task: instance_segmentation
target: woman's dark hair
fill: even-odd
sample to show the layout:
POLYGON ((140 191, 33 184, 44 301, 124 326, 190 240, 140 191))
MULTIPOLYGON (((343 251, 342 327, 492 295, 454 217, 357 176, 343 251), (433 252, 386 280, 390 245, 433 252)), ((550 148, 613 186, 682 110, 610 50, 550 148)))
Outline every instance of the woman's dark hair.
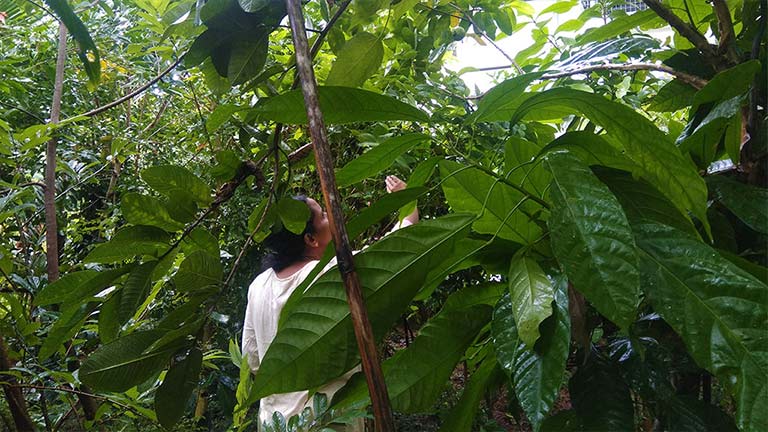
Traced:
MULTIPOLYGON (((300 234, 296 234, 287 229, 280 224, 278 224, 274 231, 264 240, 264 244, 270 252, 262 259, 261 272, 271 268, 277 272, 287 267, 302 258, 305 246, 304 238, 305 234, 314 234, 313 215, 310 211, 310 217, 306 223, 304 231, 300 234)), ((307 197, 303 195, 298 195, 291 198, 307 203, 307 197)))

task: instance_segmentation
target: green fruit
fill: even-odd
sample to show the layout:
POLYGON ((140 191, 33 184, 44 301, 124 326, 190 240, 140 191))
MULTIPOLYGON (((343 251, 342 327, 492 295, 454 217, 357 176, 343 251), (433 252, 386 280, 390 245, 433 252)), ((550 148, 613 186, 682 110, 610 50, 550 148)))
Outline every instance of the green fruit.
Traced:
POLYGON ((458 26, 456 27, 451 28, 451 35, 454 41, 458 41, 462 40, 465 36, 467 31, 463 28, 458 26))

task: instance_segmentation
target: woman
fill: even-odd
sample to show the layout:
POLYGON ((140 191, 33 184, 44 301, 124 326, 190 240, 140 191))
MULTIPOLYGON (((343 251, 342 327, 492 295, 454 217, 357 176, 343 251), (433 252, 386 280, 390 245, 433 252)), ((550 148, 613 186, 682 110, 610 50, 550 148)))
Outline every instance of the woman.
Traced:
MULTIPOLYGON (((265 245, 273 251, 264 259, 263 270, 250 285, 242 339, 243 353, 248 356, 249 365, 253 373, 257 371, 260 363, 277 332, 277 325, 281 311, 291 294, 306 278, 321 258, 331 239, 330 227, 326 214, 318 203, 313 199, 305 197, 295 197, 307 204, 311 212, 304 231, 298 235, 284 229, 272 234, 265 241, 265 245)), ((287 420, 294 415, 298 414, 307 406, 311 405, 307 391, 270 395, 261 400, 259 414, 259 424, 270 423, 274 412, 281 412, 287 420)), ((318 389, 318 393, 324 393, 330 400, 335 392, 341 388, 355 371, 354 370, 318 389)), ((385 181, 387 193, 405 189, 406 183, 395 176, 387 176, 385 181)), ((391 231, 416 223, 418 219, 418 210, 415 210, 391 231)), ((348 432, 362 430, 360 423, 347 428, 348 432)), ((334 258, 323 271, 327 270, 335 264, 334 258)))

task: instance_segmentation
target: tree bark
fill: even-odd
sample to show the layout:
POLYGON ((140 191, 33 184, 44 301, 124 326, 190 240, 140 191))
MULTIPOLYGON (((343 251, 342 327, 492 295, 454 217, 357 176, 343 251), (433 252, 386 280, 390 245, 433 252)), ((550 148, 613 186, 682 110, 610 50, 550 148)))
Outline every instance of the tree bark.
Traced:
MULTIPOLYGON (((2 386, 17 431, 21 432, 34 431, 35 427, 29 415, 24 397, 19 387, 15 387, 16 379, 13 375, 4 375, 2 381, 6 382, 2 386)), ((5 372, 10 370, 13 365, 11 364, 4 339, 0 335, 0 372, 5 372)))
POLYGON ((316 82, 299 0, 285 0, 291 27, 296 56, 296 61, 306 108, 311 139, 315 150, 316 166, 320 180, 330 224, 331 233, 336 249, 338 267, 343 279, 358 347, 361 356, 362 366, 367 382, 376 421, 376 430, 380 432, 394 432, 395 430, 388 393, 381 368, 371 326, 364 303, 344 221, 340 198, 335 181, 334 166, 323 118, 319 105, 316 82))

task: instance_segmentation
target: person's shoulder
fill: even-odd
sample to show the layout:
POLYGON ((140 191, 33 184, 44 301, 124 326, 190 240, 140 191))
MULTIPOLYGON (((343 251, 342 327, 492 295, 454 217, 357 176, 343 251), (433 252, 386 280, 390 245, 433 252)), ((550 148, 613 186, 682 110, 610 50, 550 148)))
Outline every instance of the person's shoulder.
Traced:
POLYGON ((265 284, 274 274, 274 270, 270 268, 257 275, 254 279, 249 286, 249 292, 265 284))

